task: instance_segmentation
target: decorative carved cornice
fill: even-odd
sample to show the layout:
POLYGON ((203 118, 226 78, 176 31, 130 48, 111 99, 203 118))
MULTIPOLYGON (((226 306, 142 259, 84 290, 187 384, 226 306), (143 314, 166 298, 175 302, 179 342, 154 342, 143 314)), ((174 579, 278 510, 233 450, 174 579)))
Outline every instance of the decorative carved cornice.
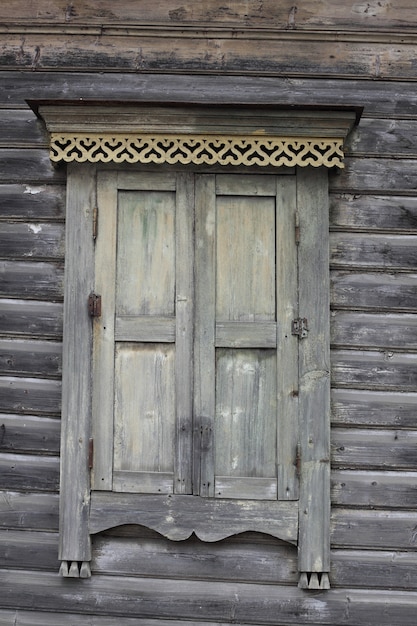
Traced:
POLYGON ((296 137, 266 137, 214 135, 153 135, 93 134, 51 133, 50 157, 53 162, 72 162, 135 163, 215 165, 274 166, 322 166, 343 168, 343 139, 316 139, 296 137))
POLYGON ((277 167, 284 166, 343 167, 343 142, 358 119, 359 109, 352 107, 293 107, 289 109, 271 104, 252 106, 241 104, 228 105, 176 104, 121 102, 102 103, 83 101, 28 102, 45 122, 51 138, 50 157, 53 162, 80 162, 218 165, 269 166, 277 167))

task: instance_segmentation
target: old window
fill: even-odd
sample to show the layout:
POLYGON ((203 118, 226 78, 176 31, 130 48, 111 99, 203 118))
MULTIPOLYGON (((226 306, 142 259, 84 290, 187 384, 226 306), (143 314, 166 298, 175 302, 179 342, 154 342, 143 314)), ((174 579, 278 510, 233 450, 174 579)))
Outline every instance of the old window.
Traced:
POLYGON ((329 318, 327 166, 342 166, 342 142, 356 118, 353 111, 287 111, 271 107, 261 111, 248 108, 74 105, 70 103, 44 103, 38 108, 51 132, 51 160, 68 162, 66 289, 65 298, 63 421, 61 485, 61 574, 89 577, 90 535, 123 523, 141 523, 176 541, 195 534, 211 542, 248 529, 268 533, 299 546, 300 587, 327 589, 329 565, 329 318))

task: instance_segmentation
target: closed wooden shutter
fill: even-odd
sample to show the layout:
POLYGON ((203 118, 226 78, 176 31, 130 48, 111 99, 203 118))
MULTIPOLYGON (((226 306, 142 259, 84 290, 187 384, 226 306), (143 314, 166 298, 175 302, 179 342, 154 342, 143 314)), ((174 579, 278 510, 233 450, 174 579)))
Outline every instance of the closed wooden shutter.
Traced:
POLYGON ((298 438, 297 390, 298 386, 298 339, 291 335, 291 321, 297 311, 297 257, 295 235, 295 175, 145 173, 102 173, 98 180, 99 230, 96 246, 96 292, 102 296, 102 317, 95 321, 93 383, 93 419, 95 450, 93 489, 142 494, 192 494, 209 497, 260 500, 292 500, 298 498, 298 479, 295 466, 298 438))

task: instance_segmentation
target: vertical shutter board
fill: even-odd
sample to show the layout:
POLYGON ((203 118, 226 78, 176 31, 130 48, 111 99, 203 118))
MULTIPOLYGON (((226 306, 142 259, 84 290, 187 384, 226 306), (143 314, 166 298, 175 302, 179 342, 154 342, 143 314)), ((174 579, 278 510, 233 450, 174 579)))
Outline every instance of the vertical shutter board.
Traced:
POLYGON ((90 382, 92 329, 87 307, 88 295, 93 288, 94 270, 92 227, 92 212, 95 205, 95 168, 87 165, 80 166, 68 164, 67 187, 66 246, 67 253, 64 310, 63 388, 62 409, 61 456, 60 540, 59 557, 62 560, 90 560, 91 554, 88 527, 89 497, 88 445, 90 433, 91 393, 90 382))
POLYGON ((297 198, 300 221, 299 268, 299 313, 301 317, 308 317, 309 335, 299 343, 300 403, 301 458, 300 525, 299 545, 300 553, 299 569, 306 572, 329 571, 330 475, 329 451, 330 377, 329 280, 328 233, 328 176, 325 168, 300 168, 297 177, 297 198))
POLYGON ((291 324, 293 319, 298 316, 298 272, 297 249, 295 241, 296 209, 296 180, 295 176, 283 177, 276 177, 276 221, 277 323, 277 416, 278 496, 279 500, 296 500, 299 495, 299 483, 296 464, 297 449, 299 438, 298 405, 298 338, 291 334, 291 324))
POLYGON ((216 216, 215 177, 211 175, 196 176, 195 191, 196 274, 199 278, 196 284, 194 361, 195 365, 194 424, 194 491, 203 496, 214 497, 214 451, 213 442, 215 403, 215 349, 214 345, 215 323, 215 236, 216 216))
MULTIPOLYGON (((275 500, 277 496, 276 489, 276 361, 275 350, 237 349, 218 349, 216 357, 216 412, 215 435, 216 462, 215 467, 216 481, 218 476, 239 478, 242 489, 240 496, 237 492, 240 483, 235 481, 233 497, 245 498, 250 491, 249 484, 255 482, 251 479, 266 479, 275 484, 275 500)), ((216 497, 223 495, 216 492, 216 497)))
POLYGON ((94 451, 94 462, 92 478, 94 489, 111 490, 112 486, 114 382, 114 327, 116 263, 118 185, 118 173, 99 172, 97 180, 97 198, 100 214, 100 224, 95 246, 95 292, 102 296, 102 315, 94 319, 93 382, 93 437, 95 442, 94 451))
MULTIPOLYGON (((175 344, 130 343, 124 342, 116 345, 115 364, 114 439, 114 470, 121 471, 173 472, 174 464, 175 418, 175 344)), ((172 483, 169 491, 172 491, 172 483)))
MULTIPOLYGON (((272 194, 275 190, 275 177, 267 177, 267 181, 262 181, 262 177, 248 175, 249 185, 244 183, 241 176, 237 176, 242 187, 239 191, 233 178, 229 176, 227 190, 224 179, 222 187, 226 192, 235 187, 238 195, 216 196, 216 324, 246 327, 246 338, 256 340, 257 330, 263 331, 266 323, 275 326, 275 199, 272 194), (246 191, 266 192, 267 196, 243 195, 246 191)), ((218 348, 216 354, 215 476, 219 489, 223 491, 222 483, 218 483, 217 476, 230 477, 223 486, 229 497, 249 498, 254 494, 253 479, 267 478, 272 483, 276 500, 276 350, 256 349, 250 341, 246 348, 218 348)), ((268 490, 263 492, 270 497, 270 484, 268 490)), ((272 347, 276 349, 276 337, 272 347)))
POLYGON ((174 489, 176 493, 188 494, 192 493, 192 448, 193 376, 193 355, 194 291, 194 242, 193 238, 194 230, 194 176, 190 174, 177 174, 176 224, 176 361, 175 365, 176 413, 176 429, 175 474, 174 489))
POLYGON ((275 203, 273 197, 238 196, 216 196, 216 322, 229 321, 275 321, 275 203))
MULTIPOLYGON (((173 316, 175 312, 175 192, 155 189, 118 191, 116 285, 116 315, 138 315, 173 316)), ((149 187, 152 181, 152 175, 150 175, 149 187)))
MULTIPOLYGON (((138 174, 135 189, 133 177, 130 181, 130 191, 121 190, 122 182, 118 180, 116 283, 116 322, 128 315, 133 342, 126 332, 121 342, 116 343, 114 393, 114 470, 119 473, 113 477, 113 488, 131 490, 135 482, 128 478, 120 480, 121 472, 149 472, 172 475, 170 481, 160 479, 160 489, 172 494, 173 488, 174 450, 176 433, 175 382, 176 347, 173 342, 165 343, 159 340, 166 335, 171 339, 176 305, 176 220, 177 212, 175 191, 167 190, 160 176, 138 174), (154 326, 155 343, 149 335, 144 342, 137 341, 139 325, 154 326)), ((138 489, 154 489, 152 480, 136 481, 138 489)))

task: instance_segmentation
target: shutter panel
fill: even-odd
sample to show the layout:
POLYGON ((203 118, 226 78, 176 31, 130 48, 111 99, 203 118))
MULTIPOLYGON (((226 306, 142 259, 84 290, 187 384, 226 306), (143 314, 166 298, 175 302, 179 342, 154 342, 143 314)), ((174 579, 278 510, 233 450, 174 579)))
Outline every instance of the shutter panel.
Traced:
POLYGON ((100 225, 108 237, 98 241, 96 256, 96 288, 106 292, 103 302, 104 317, 98 321, 98 337, 95 364, 96 382, 99 386, 95 406, 95 423, 101 425, 100 412, 104 411, 113 426, 102 431, 96 426, 96 435, 106 450, 106 464, 94 465, 94 487, 126 492, 157 493, 190 492, 190 467, 184 467, 191 431, 191 357, 192 283, 188 256, 192 247, 192 226, 185 225, 189 214, 187 186, 190 177, 179 176, 178 189, 176 175, 144 174, 136 175, 118 174, 113 182, 117 192, 106 195, 107 181, 102 181, 100 225), (177 450, 181 450, 181 462, 178 462, 177 450), (176 441, 177 433, 182 440, 176 441))
MULTIPOLYGON (((297 285, 295 267, 295 285, 289 290, 287 281, 277 287, 277 264, 281 278, 287 261, 281 257, 280 243, 283 237, 291 239, 295 254, 294 230, 287 232, 291 217, 284 220, 284 228, 276 227, 282 217, 279 213, 288 209, 282 204, 282 192, 277 193, 277 176, 244 175, 199 176, 196 188, 196 230, 197 244, 196 273, 198 277, 196 301, 197 312, 195 333, 196 375, 196 404, 197 430, 200 437, 199 482, 201 495, 225 498, 276 500, 278 496, 277 466, 285 462, 294 465, 295 449, 281 460, 279 454, 287 443, 279 424, 283 402, 278 385, 283 377, 282 371, 287 365, 277 361, 277 354, 282 355, 282 348, 277 349, 277 336, 290 335, 289 328, 277 330, 277 312, 291 312, 296 305, 297 285)), ((289 365, 292 374, 297 372, 297 346, 295 338, 290 337, 291 350, 286 356, 295 361, 289 365)), ((286 494, 286 499, 294 499, 296 491, 292 485, 292 498, 286 494)), ((289 208, 291 213, 295 203, 294 198, 289 208)))

